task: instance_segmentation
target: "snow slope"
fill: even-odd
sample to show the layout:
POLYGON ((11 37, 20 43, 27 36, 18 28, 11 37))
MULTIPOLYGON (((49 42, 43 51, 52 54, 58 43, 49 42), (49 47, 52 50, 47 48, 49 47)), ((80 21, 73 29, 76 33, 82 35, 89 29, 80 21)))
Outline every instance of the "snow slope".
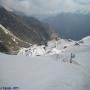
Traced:
POLYGON ((34 45, 28 48, 21 48, 21 49, 18 54, 18 55, 31 56, 45 56, 57 54, 63 53, 61 52, 66 48, 68 48, 74 46, 75 42, 76 41, 70 41, 62 39, 60 39, 57 41, 53 40, 48 42, 47 45, 48 46, 43 45, 39 46, 38 45, 34 45))
MULTIPOLYGON (((69 45, 67 42, 66 44, 64 43, 63 45, 59 44, 58 45, 56 49, 57 51, 57 48, 60 48, 61 52, 57 54, 54 53, 53 55, 50 54, 46 56, 44 55, 42 55, 38 57, 37 56, 31 57, 26 57, 25 54, 21 56, 22 55, 14 56, 9 56, 4 54, 0 54, 0 87, 4 87, 7 86, 11 87, 15 86, 19 88, 19 90, 90 90, 90 45, 86 45, 84 42, 84 44, 80 44, 80 46, 76 45, 74 45, 74 43, 69 42, 69 45), (75 54, 75 56, 72 60, 72 63, 69 62, 71 55, 71 53, 75 54), (64 45, 68 45, 68 48, 62 49, 61 47, 64 45)), ((50 43, 50 45, 49 44, 48 48, 51 48, 49 47, 51 44, 52 48, 54 43, 50 43)), ((60 41, 57 43, 61 43, 60 41)), ((41 48, 40 46, 39 48, 41 48)))
POLYGON ((90 36, 88 36, 82 39, 82 40, 85 44, 90 45, 90 36))
POLYGON ((89 47, 90 45, 90 36, 89 36, 87 37, 86 37, 79 41, 75 41, 71 40, 60 39, 57 41, 53 40, 48 42, 47 45, 48 46, 43 45, 39 46, 38 45, 34 45, 28 48, 21 48, 21 49, 18 54, 18 55, 31 56, 45 56, 57 54, 61 54, 68 49, 78 47, 83 47, 81 46, 86 47, 84 46, 89 47))

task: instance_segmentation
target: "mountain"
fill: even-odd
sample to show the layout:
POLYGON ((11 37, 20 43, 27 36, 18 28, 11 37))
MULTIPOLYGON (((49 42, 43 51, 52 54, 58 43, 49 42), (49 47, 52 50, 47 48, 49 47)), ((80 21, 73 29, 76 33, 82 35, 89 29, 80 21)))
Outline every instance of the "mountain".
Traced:
POLYGON ((75 40, 79 40, 82 39, 82 38, 90 35, 90 14, 86 14, 84 15, 85 14, 75 13, 77 14, 73 13, 63 13, 61 14, 56 16, 50 17, 42 21, 46 22, 53 28, 60 33, 61 37, 69 39, 68 38, 75 40))
MULTIPOLYGON (((45 56, 56 55, 57 53, 57 56, 61 54, 62 56, 62 52, 63 53, 63 57, 67 59, 71 57, 68 57, 65 55, 64 54, 65 53, 69 50, 72 49, 72 50, 82 48, 82 49, 90 46, 90 36, 88 36, 84 38, 79 41, 75 41, 68 39, 63 39, 59 38, 58 40, 53 40, 48 42, 47 45, 48 46, 43 45, 37 46, 38 45, 34 45, 28 48, 23 48, 19 51, 18 55, 31 56, 31 57, 34 56, 45 56)), ((71 52, 72 53, 71 51, 66 54, 69 54, 69 56, 71 52)))
POLYGON ((48 25, 43 23, 36 19, 32 17, 29 17, 17 15, 8 11, 5 9, 1 7, 0 8, 0 41, 2 41, 4 45, 5 46, 11 51, 16 51, 21 47, 27 47, 31 45, 32 44, 43 44, 52 38, 51 37, 51 36, 53 32, 49 27, 48 25))
POLYGON ((17 53, 17 49, 18 51, 20 47, 29 47, 30 45, 30 43, 26 42, 22 40, 21 40, 8 30, 3 26, 0 24, 0 51, 6 53, 17 53), (3 47, 3 48, 2 49, 2 47, 3 47))

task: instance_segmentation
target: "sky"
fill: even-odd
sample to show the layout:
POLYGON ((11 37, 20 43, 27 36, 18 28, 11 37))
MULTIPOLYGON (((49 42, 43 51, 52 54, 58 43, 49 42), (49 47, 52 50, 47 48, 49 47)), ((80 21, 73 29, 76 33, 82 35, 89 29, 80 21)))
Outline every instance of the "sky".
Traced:
POLYGON ((85 13, 90 13, 90 0, 0 0, 0 5, 5 7, 7 10, 12 11, 22 12, 27 15, 38 15, 36 16, 41 15, 45 15, 43 16, 47 15, 46 16, 52 15, 56 15, 62 12, 73 12, 71 13, 78 11, 85 13))

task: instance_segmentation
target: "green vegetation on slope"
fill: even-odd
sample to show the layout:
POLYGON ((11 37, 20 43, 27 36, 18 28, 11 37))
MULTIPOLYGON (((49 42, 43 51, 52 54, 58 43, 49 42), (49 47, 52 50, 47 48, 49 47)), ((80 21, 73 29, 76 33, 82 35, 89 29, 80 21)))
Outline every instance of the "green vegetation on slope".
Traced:
POLYGON ((0 43, 2 43, 2 45, 3 45, 7 48, 8 52, 6 53, 17 53, 21 46, 22 47, 29 47, 29 44, 26 43, 22 41, 16 39, 8 33, 6 34, 2 28, 0 28, 0 43))

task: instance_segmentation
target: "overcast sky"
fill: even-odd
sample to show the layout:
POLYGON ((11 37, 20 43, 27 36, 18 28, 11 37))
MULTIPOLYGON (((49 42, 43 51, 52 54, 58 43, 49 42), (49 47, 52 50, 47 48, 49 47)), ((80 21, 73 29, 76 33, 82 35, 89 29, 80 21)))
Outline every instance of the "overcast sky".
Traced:
POLYGON ((73 12, 80 11, 84 13, 85 12, 90 12, 90 0, 0 0, 0 4, 6 8, 7 9, 11 11, 19 11, 23 12, 28 15, 54 15, 58 14, 62 12, 73 12))

